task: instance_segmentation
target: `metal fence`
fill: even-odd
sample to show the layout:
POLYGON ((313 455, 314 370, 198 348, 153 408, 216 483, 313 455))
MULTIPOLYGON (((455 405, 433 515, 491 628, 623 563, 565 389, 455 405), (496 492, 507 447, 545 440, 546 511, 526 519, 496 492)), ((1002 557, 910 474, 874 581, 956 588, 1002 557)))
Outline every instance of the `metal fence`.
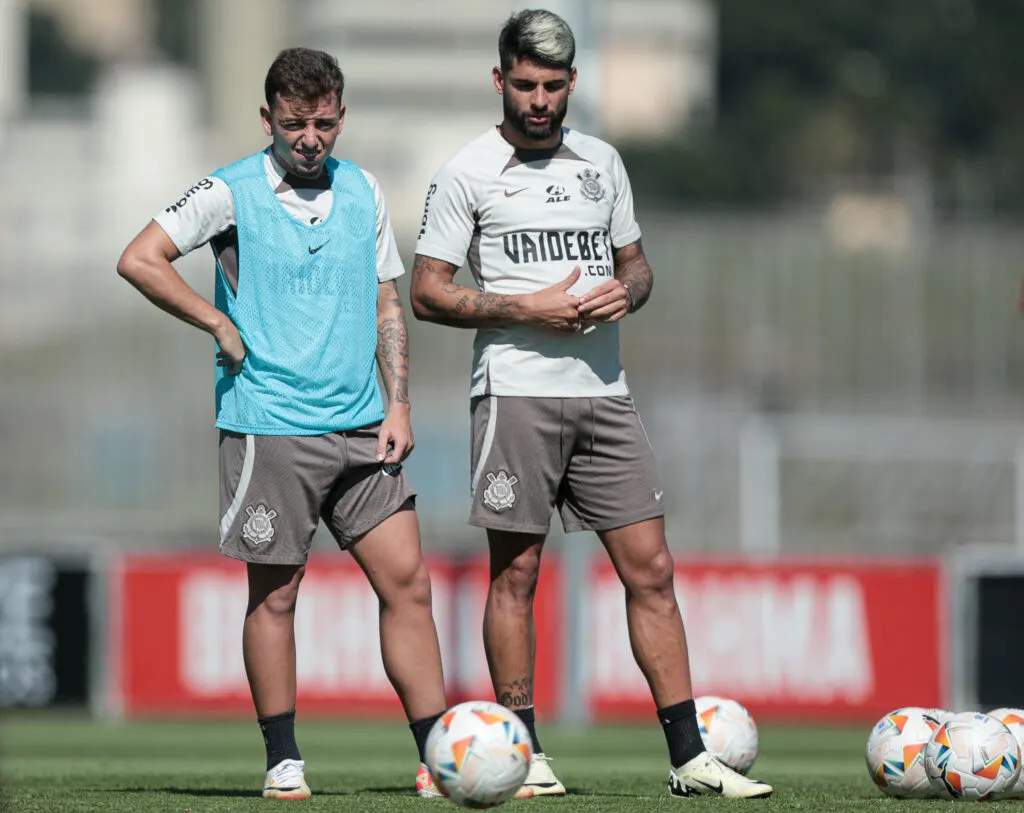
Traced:
MULTIPOLYGON (((843 414, 852 433, 873 431, 856 416, 956 417, 967 436, 996 419, 1012 435, 1019 410, 1018 384, 1024 365, 1014 309, 1024 234, 995 225, 957 223, 933 230, 918 250, 897 253, 848 251, 831 240, 822 211, 767 215, 641 213, 646 248, 656 272, 655 294, 646 309, 623 324, 623 359, 664 473, 672 545, 701 550, 736 548, 745 537, 740 438, 747 421, 756 414, 843 414)), ((175 322, 139 297, 123 297, 110 258, 107 266, 63 267, 37 274, 43 297, 64 277, 92 274, 93 286, 77 285, 79 314, 70 329, 61 321, 34 333, 34 342, 0 348, 0 419, 4 464, 0 469, 0 544, 208 545, 214 542, 217 511, 216 448, 213 424, 212 343, 206 336, 175 322)), ((934 548, 959 539, 1013 540, 1015 526, 1013 457, 935 461, 924 446, 919 455, 903 451, 869 461, 781 459, 779 542, 783 548, 834 549, 859 544, 897 550, 934 548)), ((413 418, 419 446, 407 467, 418 489, 427 546, 474 544, 479 535, 464 523, 468 504, 468 379, 472 333, 415 323, 411 324, 413 418)), ((208 295, 213 276, 205 257, 189 259, 189 280, 208 295)), ((403 255, 411 265, 411 233, 399 236, 403 255)))

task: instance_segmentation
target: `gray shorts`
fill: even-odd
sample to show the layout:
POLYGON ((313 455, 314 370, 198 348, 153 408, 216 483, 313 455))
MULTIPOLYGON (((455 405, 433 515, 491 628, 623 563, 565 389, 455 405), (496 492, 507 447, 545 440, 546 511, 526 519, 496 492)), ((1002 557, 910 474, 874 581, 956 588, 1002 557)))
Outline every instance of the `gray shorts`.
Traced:
POLYGON ((316 436, 284 436, 246 435, 222 430, 219 447, 220 469, 220 550, 227 556, 249 562, 275 564, 305 564, 319 520, 323 520, 342 549, 399 510, 415 494, 401 466, 382 467, 376 458, 379 425, 316 436))
POLYGON ((558 509, 566 533, 584 530, 603 531, 664 515, 662 486, 651 446, 630 395, 589 398, 545 398, 506 396, 482 396, 471 401, 471 495, 470 525, 537 534, 547 534, 553 509, 558 509))

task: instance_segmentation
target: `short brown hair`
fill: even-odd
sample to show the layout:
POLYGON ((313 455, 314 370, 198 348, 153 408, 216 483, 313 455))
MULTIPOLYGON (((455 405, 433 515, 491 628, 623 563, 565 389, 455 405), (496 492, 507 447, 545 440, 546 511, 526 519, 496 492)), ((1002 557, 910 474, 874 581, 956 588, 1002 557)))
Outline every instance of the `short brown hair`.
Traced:
POLYGON ((265 95, 267 104, 272 107, 275 95, 290 99, 297 99, 307 102, 314 102, 335 93, 340 106, 344 87, 344 77, 336 59, 324 51, 296 47, 281 51, 268 70, 265 81, 265 95))

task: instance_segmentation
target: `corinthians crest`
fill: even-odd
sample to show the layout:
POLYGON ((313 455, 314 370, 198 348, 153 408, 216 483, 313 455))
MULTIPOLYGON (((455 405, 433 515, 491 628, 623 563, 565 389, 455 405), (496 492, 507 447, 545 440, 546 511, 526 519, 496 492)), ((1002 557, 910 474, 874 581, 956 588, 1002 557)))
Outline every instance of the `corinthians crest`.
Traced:
POLYGON ((265 505, 259 504, 255 510, 250 506, 245 507, 249 517, 242 528, 242 535, 245 540, 256 546, 269 541, 273 538, 275 531, 272 524, 272 520, 277 517, 277 512, 273 510, 268 511, 265 505))
POLYGON ((483 495, 483 503, 494 511, 499 513, 512 507, 517 497, 512 487, 519 482, 517 477, 508 475, 504 470, 500 470, 497 475, 493 473, 487 473, 489 484, 483 495))
POLYGON ((606 190, 603 184, 600 180, 600 173, 593 169, 587 168, 576 175, 580 182, 580 191, 583 196, 588 199, 595 202, 599 202, 606 196, 606 190))

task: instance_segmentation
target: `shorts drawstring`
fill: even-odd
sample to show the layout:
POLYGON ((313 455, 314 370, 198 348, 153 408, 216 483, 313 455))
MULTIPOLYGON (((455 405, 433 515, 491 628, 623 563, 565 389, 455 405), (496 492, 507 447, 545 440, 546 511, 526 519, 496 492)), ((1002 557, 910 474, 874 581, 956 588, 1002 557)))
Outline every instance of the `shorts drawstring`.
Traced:
POLYGON ((593 399, 588 399, 591 416, 591 429, 590 442, 588 451, 589 461, 591 464, 593 461, 593 452, 595 444, 596 434, 596 420, 595 416, 594 403, 593 399))
POLYGON ((560 469, 564 472, 566 465, 565 430, 565 413, 566 399, 559 399, 559 435, 560 469))

